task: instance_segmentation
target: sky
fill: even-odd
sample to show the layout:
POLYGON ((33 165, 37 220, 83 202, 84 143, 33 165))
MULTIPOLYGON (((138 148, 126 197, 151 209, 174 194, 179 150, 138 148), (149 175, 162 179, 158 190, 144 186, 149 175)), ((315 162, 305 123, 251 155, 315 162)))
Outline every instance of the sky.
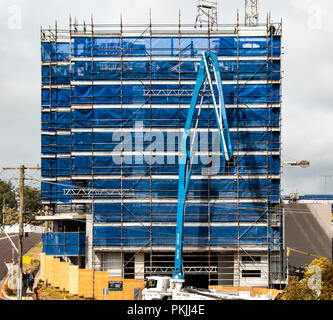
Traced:
MULTIPOLYGON (((2 171, 2 167, 15 167, 20 165, 35 166, 40 163, 40 117, 41 76, 40 45, 40 27, 47 28, 57 20, 58 28, 68 29, 69 15, 77 17, 80 22, 89 21, 92 13, 95 23, 119 23, 121 13, 125 24, 148 23, 150 8, 152 12, 152 23, 177 23, 180 9, 183 23, 194 23, 196 14, 196 0, 124 0, 120 1, 104 0, 89 1, 83 0, 0 0, 0 170, 0 179, 6 179, 15 183, 18 175, 17 171, 2 171)), ((310 168, 284 166, 282 178, 282 194, 296 193, 305 194, 333 194, 333 161, 332 135, 333 121, 333 95, 331 75, 333 71, 333 0, 259 0, 259 21, 265 23, 267 11, 271 13, 272 21, 283 21, 283 40, 284 54, 282 60, 283 76, 282 89, 282 161, 309 160, 310 168)), ((243 22, 244 16, 244 0, 219 0, 219 23, 236 23, 237 9, 243 22)), ((37 172, 29 171, 28 176, 39 177, 37 172)))

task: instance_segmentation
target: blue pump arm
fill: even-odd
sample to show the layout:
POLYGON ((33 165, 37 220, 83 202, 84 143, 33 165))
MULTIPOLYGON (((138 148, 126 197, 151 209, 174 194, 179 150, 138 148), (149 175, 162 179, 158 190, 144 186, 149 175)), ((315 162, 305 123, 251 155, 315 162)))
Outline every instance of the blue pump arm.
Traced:
POLYGON ((191 147, 188 143, 191 127, 195 112, 200 91, 204 84, 208 82, 212 96, 217 124, 220 140, 220 144, 224 162, 232 160, 233 156, 228 124, 222 87, 221 77, 217 55, 206 50, 203 54, 199 68, 195 86, 180 144, 181 154, 179 161, 179 173, 178 196, 177 213, 176 236, 175 259, 175 267, 172 279, 184 280, 183 263, 183 242, 184 220, 185 206, 191 175, 191 170, 190 161, 192 157, 191 147), (210 69, 212 67, 219 96, 219 103, 217 106, 210 69))

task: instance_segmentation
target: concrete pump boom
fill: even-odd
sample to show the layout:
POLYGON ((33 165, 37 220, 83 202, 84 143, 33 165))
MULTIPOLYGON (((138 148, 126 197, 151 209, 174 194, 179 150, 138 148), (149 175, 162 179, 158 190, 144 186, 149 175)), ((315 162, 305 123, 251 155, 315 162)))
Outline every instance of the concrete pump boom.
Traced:
POLYGON ((191 174, 191 159, 193 155, 191 148, 194 142, 205 91, 208 82, 213 102, 220 141, 220 146, 222 153, 222 167, 225 167, 225 162, 233 159, 233 154, 227 118, 218 59, 216 55, 209 51, 205 51, 201 60, 194 90, 180 144, 181 154, 179 161, 179 175, 178 196, 177 213, 176 236, 175 259, 175 267, 172 279, 180 282, 184 282, 183 261, 183 241, 184 221, 185 205, 191 174), (189 142, 191 126, 196 108, 199 95, 203 87, 203 91, 197 117, 193 138, 189 142), (211 74, 211 68, 215 78, 215 82, 218 92, 219 99, 217 105, 211 74))

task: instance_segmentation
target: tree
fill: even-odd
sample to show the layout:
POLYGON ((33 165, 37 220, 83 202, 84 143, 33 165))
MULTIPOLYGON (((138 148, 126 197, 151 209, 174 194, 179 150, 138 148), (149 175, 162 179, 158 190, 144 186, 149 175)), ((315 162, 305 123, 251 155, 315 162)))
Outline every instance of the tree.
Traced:
POLYGON ((276 299, 281 300, 312 300, 312 294, 310 289, 309 288, 305 279, 301 280, 297 277, 292 275, 289 279, 288 284, 281 295, 276 299))
MULTIPOLYGON (((4 181, 0 180, 0 202, 1 206, 0 211, 0 223, 2 223, 2 219, 3 203, 5 203, 5 223, 10 225, 18 222, 18 216, 17 207, 18 205, 16 199, 19 194, 19 189, 15 190, 11 183, 4 181)), ((39 213, 42 207, 41 202, 41 191, 37 188, 32 187, 28 186, 24 186, 24 202, 23 223, 31 223, 35 219, 35 215, 39 213)))
POLYGON ((0 202, 2 205, 3 207, 4 203, 6 207, 14 209, 17 205, 15 197, 16 197, 15 191, 11 183, 6 181, 0 180, 0 202))
POLYGON ((304 275, 304 279, 301 280, 297 277, 289 277, 288 285, 287 285, 282 294, 278 299, 281 300, 333 300, 333 263, 326 258, 322 258, 320 259, 316 259, 311 262, 308 267, 305 268, 304 275), (310 284, 315 283, 318 281, 320 291, 317 292, 310 284), (318 297, 318 293, 320 294, 318 297))
POLYGON ((6 215, 10 212, 14 212, 17 206, 16 199, 15 191, 11 183, 6 181, 0 180, 0 202, 1 206, 0 211, 0 222, 1 224, 4 218, 4 222, 8 219, 5 219, 6 215), (3 209, 5 213, 5 217, 3 217, 3 209))
POLYGON ((42 207, 41 202, 41 192, 39 189, 32 187, 28 186, 24 186, 24 222, 26 223, 30 223, 35 219, 36 213, 37 215, 40 211, 42 207))

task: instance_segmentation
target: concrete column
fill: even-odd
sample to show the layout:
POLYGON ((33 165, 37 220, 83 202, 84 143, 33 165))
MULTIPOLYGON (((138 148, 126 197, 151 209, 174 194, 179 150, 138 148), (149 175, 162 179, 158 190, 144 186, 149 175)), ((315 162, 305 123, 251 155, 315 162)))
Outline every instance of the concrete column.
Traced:
POLYGON ((137 253, 135 256, 135 279, 140 280, 144 280, 144 269, 145 265, 144 260, 144 253, 137 253))
POLYGON ((94 269, 97 271, 101 271, 102 269, 102 260, 103 254, 100 252, 93 252, 94 256, 94 269))
POLYGON ((222 254, 218 256, 218 285, 229 286, 233 286, 234 284, 234 256, 231 252, 227 254, 222 254))
POLYGON ((86 248, 85 246, 86 259, 85 268, 88 269, 92 269, 93 265, 93 218, 92 214, 87 214, 86 217, 86 248))
POLYGON ((106 261, 103 260, 103 264, 105 265, 104 270, 106 266, 107 268, 108 273, 109 271, 110 276, 118 277, 122 277, 123 275, 123 267, 122 257, 120 252, 112 252, 103 255, 106 259, 106 261))

